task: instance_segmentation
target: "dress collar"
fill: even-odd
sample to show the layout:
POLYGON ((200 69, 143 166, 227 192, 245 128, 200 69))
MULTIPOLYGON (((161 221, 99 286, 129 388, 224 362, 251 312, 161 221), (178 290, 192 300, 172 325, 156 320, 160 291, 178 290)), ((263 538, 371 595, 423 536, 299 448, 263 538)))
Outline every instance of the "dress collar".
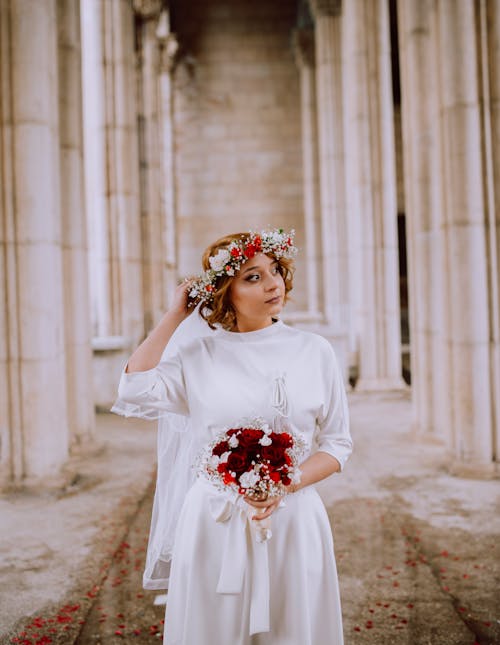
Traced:
POLYGON ((228 331, 222 328, 218 328, 216 334, 221 338, 235 342, 244 342, 255 341, 268 338, 273 336, 280 332, 284 328, 284 324, 281 320, 277 319, 270 325, 264 328, 258 330, 247 332, 234 332, 228 331))

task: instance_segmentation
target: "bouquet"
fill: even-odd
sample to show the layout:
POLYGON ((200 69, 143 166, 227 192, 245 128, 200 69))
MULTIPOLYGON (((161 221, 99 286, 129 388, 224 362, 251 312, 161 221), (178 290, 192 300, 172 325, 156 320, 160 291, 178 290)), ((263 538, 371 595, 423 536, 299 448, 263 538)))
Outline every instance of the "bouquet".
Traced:
MULTIPOLYGON (((257 418, 245 423, 244 427, 229 428, 224 431, 213 441, 208 446, 201 459, 201 471, 220 490, 232 490, 243 496, 248 496, 263 502, 268 498, 285 494, 287 485, 300 482, 299 459, 305 448, 305 441, 290 431, 275 432, 262 418, 257 418)), ((272 536, 269 527, 265 521, 254 521, 258 527, 257 540, 262 541, 272 536)))

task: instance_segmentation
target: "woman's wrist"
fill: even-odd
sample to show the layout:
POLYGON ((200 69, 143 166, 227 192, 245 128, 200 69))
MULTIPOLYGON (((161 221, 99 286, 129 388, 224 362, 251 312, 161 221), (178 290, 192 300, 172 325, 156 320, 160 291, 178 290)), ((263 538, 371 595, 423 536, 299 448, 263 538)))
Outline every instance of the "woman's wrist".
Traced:
POLYGON ((169 309, 164 313, 162 321, 166 321, 173 322, 179 324, 184 320, 190 315, 190 311, 182 310, 174 307, 169 309))
POLYGON ((286 487, 286 490, 287 494, 294 493, 298 491, 301 487, 300 483, 292 483, 286 487))

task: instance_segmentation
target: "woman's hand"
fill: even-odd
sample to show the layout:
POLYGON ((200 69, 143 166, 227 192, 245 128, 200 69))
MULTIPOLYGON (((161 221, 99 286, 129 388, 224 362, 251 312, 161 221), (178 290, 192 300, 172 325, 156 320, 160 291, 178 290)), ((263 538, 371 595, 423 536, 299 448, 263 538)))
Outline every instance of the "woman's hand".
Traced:
POLYGON ((189 306, 189 297, 188 295, 191 288, 191 280, 186 280, 177 286, 173 296, 171 307, 169 308, 169 312, 186 317, 191 314, 194 308, 189 306))
POLYGON ((251 518, 254 520, 263 520, 270 516, 278 507, 281 501, 282 496, 268 497, 266 500, 260 501, 250 496, 245 496, 244 499, 248 504, 257 509, 262 511, 260 514, 256 514, 251 518))

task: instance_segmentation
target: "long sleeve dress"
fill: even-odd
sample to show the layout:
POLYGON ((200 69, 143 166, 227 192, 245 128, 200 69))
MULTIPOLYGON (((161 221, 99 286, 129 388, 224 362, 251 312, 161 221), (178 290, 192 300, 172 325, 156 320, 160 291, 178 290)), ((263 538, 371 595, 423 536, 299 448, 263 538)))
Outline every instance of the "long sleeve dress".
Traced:
MULTIPOLYGON (((188 491, 177 523, 165 619, 164 645, 339 645, 343 643, 341 610, 332 534, 326 510, 314 486, 309 486, 285 497, 283 503, 272 515, 272 536, 268 541, 258 542, 241 505, 200 475, 188 491)), ((245 333, 217 330, 213 335, 197 339, 179 349, 178 353, 145 372, 122 373, 118 396, 131 404, 191 416, 190 431, 194 433, 194 443, 200 451, 225 428, 238 426, 243 418, 262 417, 273 426, 280 418, 307 443, 309 453, 321 450, 335 457, 343 467, 352 450, 345 391, 341 374, 331 345, 321 336, 290 327, 279 321, 264 329, 245 333)))

